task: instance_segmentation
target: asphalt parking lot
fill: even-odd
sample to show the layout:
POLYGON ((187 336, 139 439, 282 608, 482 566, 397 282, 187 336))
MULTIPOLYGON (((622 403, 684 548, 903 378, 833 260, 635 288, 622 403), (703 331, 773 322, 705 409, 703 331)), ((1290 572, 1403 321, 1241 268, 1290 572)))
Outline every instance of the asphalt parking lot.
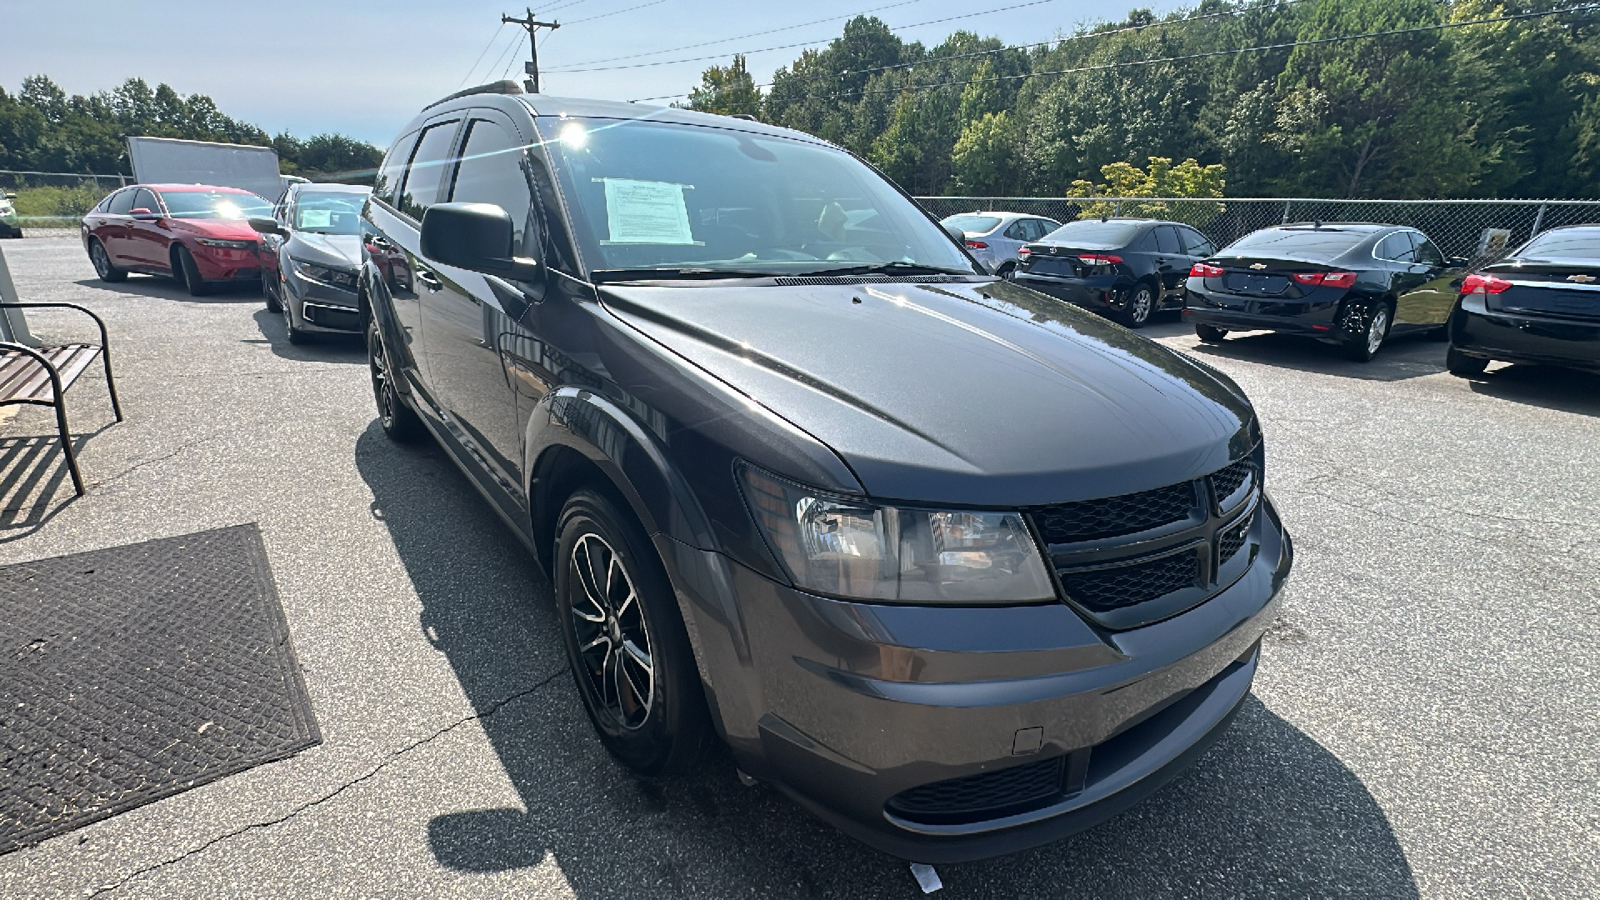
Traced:
MULTIPOLYGON (((85 303, 107 319, 127 422, 113 426, 98 376, 87 376, 68 396, 90 495, 73 501, 45 410, 0 417, 0 564, 257 521, 325 740, 310 750, 0 857, 0 897, 920 896, 904 864, 847 840, 768 789, 742 787, 723 757, 692 779, 662 784, 635 781, 600 750, 574 694, 546 589, 518 544, 437 448, 397 449, 375 424, 362 344, 352 339, 293 348, 254 292, 191 299, 173 283, 135 275, 121 285, 100 284, 75 237, 6 242, 3 248, 23 299, 85 303)), ((1283 616, 1269 635, 1255 692, 1230 732, 1189 772, 1147 803, 1082 836, 1011 858, 940 868, 945 897, 1600 897, 1600 378, 1557 370, 1501 368, 1472 383, 1444 374, 1442 343, 1399 339, 1367 366, 1295 339, 1255 334, 1204 348, 1169 313, 1146 332, 1229 373, 1257 403, 1268 443, 1268 485, 1295 536, 1298 558, 1283 616)), ((57 334, 56 319, 38 315, 35 331, 57 334)))

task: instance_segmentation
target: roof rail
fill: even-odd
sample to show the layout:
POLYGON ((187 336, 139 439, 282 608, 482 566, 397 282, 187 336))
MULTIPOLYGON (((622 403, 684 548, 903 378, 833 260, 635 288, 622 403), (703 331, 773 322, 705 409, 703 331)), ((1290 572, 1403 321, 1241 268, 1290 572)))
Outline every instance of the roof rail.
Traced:
POLYGON ((454 93, 424 106, 423 111, 455 99, 476 94, 487 94, 519 95, 526 93, 520 83, 510 79, 506 79, 468 88, 454 93))

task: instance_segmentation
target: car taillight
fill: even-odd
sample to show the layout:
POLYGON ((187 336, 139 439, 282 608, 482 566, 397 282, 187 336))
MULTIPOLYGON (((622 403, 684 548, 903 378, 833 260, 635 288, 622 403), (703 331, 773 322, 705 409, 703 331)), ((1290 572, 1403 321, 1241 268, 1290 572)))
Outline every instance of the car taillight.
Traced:
POLYGON ((1099 254, 1083 254, 1078 257, 1083 262, 1090 265, 1113 265, 1122 263, 1123 259, 1119 256, 1099 254))
POLYGON ((1191 268, 1189 275, 1192 277, 1209 278, 1220 277, 1224 274, 1224 270, 1220 267, 1203 263, 1196 263, 1191 268))
POLYGON ((1461 293, 1466 294, 1497 294, 1505 291, 1513 286, 1510 282, 1491 275, 1472 274, 1465 277, 1461 286, 1461 293))
POLYGON ((1026 259, 1030 258, 1034 251, 1030 247, 1024 246, 1018 249, 1017 254, 1019 258, 1026 259))
POLYGON ((1311 272, 1309 273, 1296 273, 1291 276, 1297 283, 1313 286, 1322 286, 1338 288, 1349 288, 1353 286, 1356 280, 1356 272, 1311 272))
POLYGON ((987 249, 988 246, 986 242, 968 239, 964 242, 967 247, 973 249, 987 249))

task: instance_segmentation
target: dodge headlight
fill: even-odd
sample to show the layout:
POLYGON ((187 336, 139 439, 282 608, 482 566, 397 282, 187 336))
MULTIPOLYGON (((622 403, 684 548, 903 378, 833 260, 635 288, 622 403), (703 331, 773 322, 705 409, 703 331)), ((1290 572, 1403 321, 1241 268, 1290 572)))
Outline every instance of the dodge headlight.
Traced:
POLYGON ((742 464, 739 468, 745 498, 765 538, 797 586, 817 593, 870 601, 962 605, 1040 602, 1054 599, 1055 593, 1040 551, 1019 512, 933 510, 879 506, 857 498, 824 494, 742 464))

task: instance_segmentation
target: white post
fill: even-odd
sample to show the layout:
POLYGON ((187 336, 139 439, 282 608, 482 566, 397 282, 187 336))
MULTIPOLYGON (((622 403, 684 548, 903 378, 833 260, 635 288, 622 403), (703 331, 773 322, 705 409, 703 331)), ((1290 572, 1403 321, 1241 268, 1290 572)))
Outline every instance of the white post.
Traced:
MULTIPOLYGON (((0 339, 35 347, 39 344, 31 335, 20 309, 0 308, 0 339)), ((0 248, 0 302, 14 303, 20 301, 8 269, 3 248, 0 248)))

